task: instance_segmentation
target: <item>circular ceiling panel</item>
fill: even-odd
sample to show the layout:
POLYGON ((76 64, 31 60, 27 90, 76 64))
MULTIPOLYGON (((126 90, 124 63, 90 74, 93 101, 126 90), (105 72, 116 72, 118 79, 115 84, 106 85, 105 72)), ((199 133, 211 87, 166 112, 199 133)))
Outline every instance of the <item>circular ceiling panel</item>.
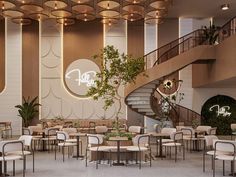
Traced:
POLYGON ((56 23, 62 24, 66 26, 72 25, 75 24, 75 20, 72 18, 60 18, 56 20, 58 22, 56 23))
POLYGON ((8 9, 10 10, 5 10, 1 13, 5 16, 10 17, 21 17, 25 14, 23 12, 16 10, 12 10, 8 9))
POLYGON ((91 1, 92 0, 70 0, 72 1, 79 4, 87 3, 91 1))
POLYGON ((146 24, 159 24, 163 23, 163 19, 161 18, 146 18, 145 21, 146 24))
POLYGON ((55 9, 57 10, 52 10, 51 13, 53 16, 61 18, 64 18, 72 16, 72 13, 69 11, 61 9, 55 9))
POLYGON ((90 14, 84 13, 85 14, 80 14, 76 15, 76 18, 83 21, 91 21, 95 19, 96 18, 94 14, 90 14))
POLYGON ((13 20, 11 21, 17 24, 24 25, 30 25, 32 21, 30 20, 32 19, 26 18, 16 17, 18 18, 14 18, 10 19, 13 20))
POLYGON ((29 14, 29 16, 30 18, 35 20, 42 21, 49 18, 49 16, 47 14, 43 13, 31 13, 33 14, 29 14))
POLYGON ((94 12, 94 8, 92 6, 84 4, 80 4, 73 6, 72 9, 73 10, 79 13, 90 13, 94 12))
POLYGON ((43 7, 39 5, 35 4, 22 4, 24 5, 20 6, 21 9, 27 11, 34 12, 38 12, 43 11, 43 7))
POLYGON ((13 8, 17 6, 13 3, 8 1, 2 0, 4 1, 0 1, 0 7, 2 10, 7 9, 13 8))
POLYGON ((154 18, 158 18, 163 17, 167 15, 167 10, 155 10, 151 11, 147 13, 146 12, 146 16, 154 18))
POLYGON ((123 18, 129 21, 134 21, 142 19, 142 15, 135 13, 136 14, 130 13, 132 14, 127 13, 129 14, 125 14, 124 13, 123 18))
POLYGON ((129 13, 133 13, 143 15, 144 13, 144 7, 140 5, 134 4, 130 4, 132 5, 127 5, 123 7, 123 10, 129 13))
POLYGON ((104 24, 106 24, 110 26, 113 24, 117 24, 119 20, 120 19, 114 18, 105 18, 100 21, 104 24))
POLYGON ((59 9, 67 7, 67 3, 61 0, 48 0, 44 2, 45 5, 51 8, 55 9, 59 9))
POLYGON ((97 4, 98 6, 103 8, 106 9, 113 9, 119 7, 120 5, 117 1, 107 0, 101 0, 103 1, 99 1, 97 4))
POLYGON ((156 9, 167 9, 167 8, 169 4, 169 0, 157 0, 155 1, 150 3, 150 6, 156 9))
POLYGON ((141 3, 145 1, 146 0, 125 0, 125 1, 135 4, 141 3))
POLYGON ((114 10, 103 10, 99 12, 100 15, 107 18, 113 18, 119 16, 119 12, 114 10))

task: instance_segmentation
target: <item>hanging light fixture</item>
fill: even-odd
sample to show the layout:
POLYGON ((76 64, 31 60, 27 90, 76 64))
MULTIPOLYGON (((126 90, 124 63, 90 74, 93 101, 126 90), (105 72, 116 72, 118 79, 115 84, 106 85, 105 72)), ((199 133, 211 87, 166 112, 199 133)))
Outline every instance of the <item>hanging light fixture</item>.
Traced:
POLYGON ((162 18, 166 16, 167 14, 167 10, 159 9, 155 10, 152 10, 146 13, 146 17, 157 18, 162 18))
POLYGON ((0 0, 0 8, 3 10, 13 8, 17 6, 13 3, 9 1, 5 0, 0 0))
POLYGON ((55 9, 51 11, 51 14, 56 17, 59 18, 67 18, 72 16, 72 13, 70 11, 62 9, 55 9))
POLYGON ((141 15, 137 13, 124 13, 123 16, 124 19, 132 22, 135 21, 142 19, 142 15, 141 15))
POLYGON ((124 0, 130 3, 136 4, 144 2, 146 0, 124 0))
POLYGON ((148 24, 159 24, 163 23, 163 18, 158 18, 153 17, 149 18, 145 18, 145 23, 148 24))
POLYGON ((143 14, 144 16, 144 7, 142 5, 134 4, 131 4, 123 6, 123 10, 130 14, 138 14, 142 16, 143 14))

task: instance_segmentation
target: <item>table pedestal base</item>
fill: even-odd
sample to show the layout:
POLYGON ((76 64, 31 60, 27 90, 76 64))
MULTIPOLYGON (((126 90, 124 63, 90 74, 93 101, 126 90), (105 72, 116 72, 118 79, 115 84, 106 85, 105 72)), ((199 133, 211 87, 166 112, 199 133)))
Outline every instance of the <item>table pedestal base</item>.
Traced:
POLYGON ((120 162, 118 163, 114 163, 111 165, 116 166, 124 166, 125 164, 120 162))

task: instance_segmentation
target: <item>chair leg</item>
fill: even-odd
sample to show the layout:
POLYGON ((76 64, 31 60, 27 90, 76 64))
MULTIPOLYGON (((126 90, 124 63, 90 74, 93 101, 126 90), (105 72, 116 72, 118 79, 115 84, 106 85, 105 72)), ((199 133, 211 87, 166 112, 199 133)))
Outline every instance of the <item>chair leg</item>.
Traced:
POLYGON ((96 169, 98 169, 98 160, 99 162, 98 157, 98 150, 96 153, 96 169))
POLYGON ((215 158, 213 156, 213 177, 215 177, 215 158))
POLYGON ((183 160, 185 160, 185 148, 184 143, 182 147, 183 147, 183 160))
POLYGON ((32 150, 32 154, 33 162, 33 174, 35 171, 35 155, 34 150, 32 150))
POLYGON ((235 161, 232 162, 233 173, 233 177, 235 177, 235 161))
POLYGON ((142 158, 141 160, 142 156, 142 151, 139 151, 139 169, 141 169, 141 162, 142 158))
POLYGON ((65 151, 64 153, 65 149, 64 151, 64 146, 62 146, 62 150, 63 158, 63 163, 64 161, 64 157, 65 153, 64 155, 65 151))
POLYGON ((26 167, 25 164, 26 166, 26 160, 24 155, 23 160, 23 177, 25 177, 25 172, 26 170, 25 171, 26 167))
POLYGON ((152 165, 152 160, 151 151, 151 147, 150 149, 150 168, 152 165))
POLYGON ((13 160, 13 176, 15 176, 15 160, 13 160))
POLYGON ((223 176, 225 176, 225 161, 223 159, 223 176))
POLYGON ((177 146, 175 146, 175 163, 177 160, 177 146))
POLYGON ((86 150, 86 154, 85 152, 86 160, 86 168, 87 166, 87 148, 86 150))

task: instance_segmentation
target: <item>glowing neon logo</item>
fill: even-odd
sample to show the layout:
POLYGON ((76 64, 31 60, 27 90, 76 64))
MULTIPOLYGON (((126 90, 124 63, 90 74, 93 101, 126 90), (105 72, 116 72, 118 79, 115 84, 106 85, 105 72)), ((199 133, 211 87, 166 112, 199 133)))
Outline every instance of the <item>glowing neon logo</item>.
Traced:
POLYGON ((71 76, 70 75, 75 72, 76 74, 77 72, 78 76, 75 80, 77 83, 78 81, 78 86, 80 86, 82 84, 86 84, 87 87, 90 87, 95 85, 95 83, 93 77, 97 76, 96 75, 96 72, 94 71, 89 71, 82 73, 81 73, 80 69, 74 69, 66 73, 65 77, 67 78, 65 79, 71 79, 71 76))
POLYGON ((229 106, 224 106, 220 107, 220 105, 214 105, 208 109, 210 110, 208 111, 213 111, 214 108, 216 108, 216 113, 218 118, 221 114, 224 118, 225 117, 232 115, 231 114, 231 112, 229 112, 230 108, 229 106))

